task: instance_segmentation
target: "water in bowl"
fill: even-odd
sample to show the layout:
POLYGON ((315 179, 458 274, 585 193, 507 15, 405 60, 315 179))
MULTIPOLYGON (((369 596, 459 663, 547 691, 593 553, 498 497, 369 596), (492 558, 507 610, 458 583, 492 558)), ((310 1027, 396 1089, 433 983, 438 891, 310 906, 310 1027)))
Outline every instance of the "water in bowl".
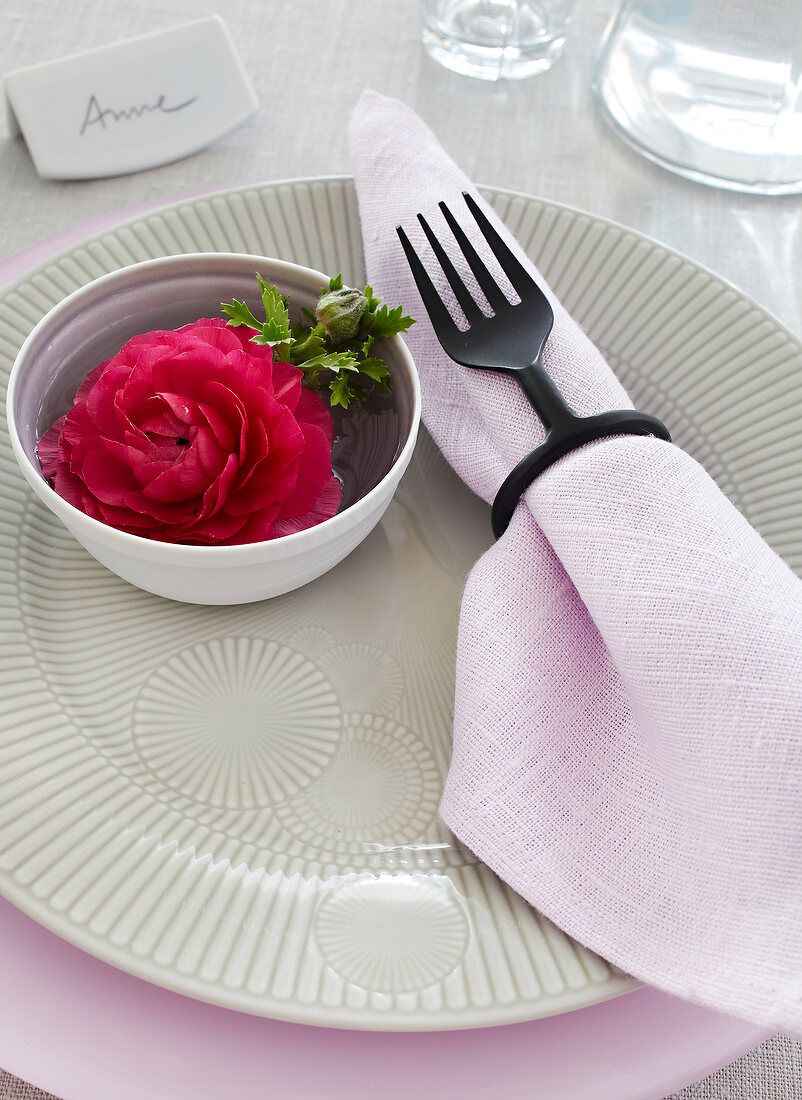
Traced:
POLYGON ((344 410, 338 406, 332 409, 334 436, 332 452, 332 468, 342 487, 341 510, 355 503, 375 487, 390 470, 403 445, 405 436, 402 429, 401 416, 392 385, 383 388, 373 384, 364 399, 344 410))

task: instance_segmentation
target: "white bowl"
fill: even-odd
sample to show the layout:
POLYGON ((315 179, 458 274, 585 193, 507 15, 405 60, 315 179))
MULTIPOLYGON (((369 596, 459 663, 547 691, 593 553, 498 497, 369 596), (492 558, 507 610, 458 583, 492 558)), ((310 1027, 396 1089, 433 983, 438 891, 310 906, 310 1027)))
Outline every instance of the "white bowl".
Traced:
POLYGON ((245 299, 257 315, 260 302, 255 273, 260 272, 289 297, 291 311, 313 306, 328 277, 310 269, 264 257, 225 253, 202 253, 162 258, 139 263, 101 277, 68 296, 45 315, 21 346, 10 376, 7 399, 8 424, 14 453, 22 472, 38 497, 99 562, 127 581, 150 592, 181 601, 205 604, 238 604, 274 597, 302 586, 330 569, 355 548, 381 519, 412 456, 420 419, 420 391, 414 363, 402 339, 394 337, 382 342, 381 353, 392 371, 390 429, 383 418, 350 418, 343 422, 353 450, 361 448, 360 431, 374 434, 364 448, 378 472, 360 488, 344 490, 344 505, 335 516, 307 530, 265 542, 228 546, 174 545, 123 532, 84 514, 58 495, 44 479, 36 452, 38 438, 70 405, 79 385, 93 367, 116 353, 131 336, 154 329, 174 328, 206 316, 221 316, 220 302, 245 299))

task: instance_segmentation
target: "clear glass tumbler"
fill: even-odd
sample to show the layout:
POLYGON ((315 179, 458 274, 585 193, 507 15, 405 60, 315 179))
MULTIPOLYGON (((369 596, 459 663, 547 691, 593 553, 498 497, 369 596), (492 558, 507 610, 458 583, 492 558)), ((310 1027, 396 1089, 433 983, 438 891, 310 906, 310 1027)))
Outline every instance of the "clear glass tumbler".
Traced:
POLYGON ((490 80, 525 78, 548 70, 562 51, 575 0, 443 0, 421 0, 422 41, 431 56, 446 67, 464 75, 490 80))
POLYGON ((689 178, 730 189, 763 194, 802 192, 802 0, 624 0, 609 26, 597 60, 593 85, 607 116, 621 136, 649 158, 689 178))

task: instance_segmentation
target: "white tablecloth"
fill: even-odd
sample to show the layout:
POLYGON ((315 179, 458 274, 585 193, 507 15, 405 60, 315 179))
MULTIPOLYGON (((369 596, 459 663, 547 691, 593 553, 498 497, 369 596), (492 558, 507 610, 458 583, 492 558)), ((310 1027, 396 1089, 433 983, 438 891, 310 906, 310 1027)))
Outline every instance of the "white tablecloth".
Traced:
MULTIPOLYGON (((523 82, 494 85, 458 77, 437 66, 420 46, 418 4, 413 0, 273 0, 174 0, 169 9, 150 0, 2 0, 0 7, 0 73, 206 15, 223 14, 260 100, 258 113, 226 137, 194 156, 147 172, 90 182, 52 182, 38 178, 23 141, 0 130, 0 258, 103 213, 214 188, 279 179, 350 172, 345 126, 360 92, 367 87, 404 99, 434 128, 448 150, 474 180, 566 202, 642 231, 708 267, 760 302, 797 334, 802 333, 802 281, 799 277, 802 197, 754 198, 689 183, 656 167, 625 146, 606 126, 592 100, 590 81, 593 59, 615 0, 579 0, 565 54, 550 73, 523 82)), ((779 1036, 711 1078, 677 1093, 681 1100, 793 1100, 802 1096, 802 1046, 779 1036)), ((39 1100, 46 1095, 0 1071, 0 1100, 39 1100)))

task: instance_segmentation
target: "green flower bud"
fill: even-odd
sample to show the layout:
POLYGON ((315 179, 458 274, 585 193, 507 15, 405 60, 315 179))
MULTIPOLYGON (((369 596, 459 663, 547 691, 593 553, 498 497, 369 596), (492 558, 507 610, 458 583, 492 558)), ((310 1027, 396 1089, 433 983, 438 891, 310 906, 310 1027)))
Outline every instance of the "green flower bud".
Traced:
POLYGON ((368 302, 363 293, 356 289, 344 288, 326 293, 320 297, 315 312, 316 320, 322 324, 333 343, 338 344, 354 339, 358 333, 362 319, 368 307, 368 302))

